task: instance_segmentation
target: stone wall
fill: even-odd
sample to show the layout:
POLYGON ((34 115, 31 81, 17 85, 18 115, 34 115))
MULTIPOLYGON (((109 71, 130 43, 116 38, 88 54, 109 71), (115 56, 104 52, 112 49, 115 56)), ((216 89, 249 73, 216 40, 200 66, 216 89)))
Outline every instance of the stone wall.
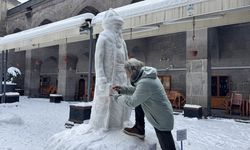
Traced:
MULTIPOLYGON (((250 34, 250 23, 246 24, 241 24, 222 27, 217 28, 218 44, 218 50, 214 51, 216 49, 211 49, 212 51, 211 55, 212 63, 212 67, 246 67, 248 66, 250 68, 250 34)), ((212 71, 212 75, 225 75, 230 77, 232 82, 232 86, 231 89, 234 90, 241 90, 244 83, 249 82, 247 86, 250 86, 250 69, 222 69, 220 70, 214 70, 212 71)))
POLYGON ((185 88, 186 84, 185 79, 187 78, 185 77, 186 71, 185 72, 186 64, 186 33, 184 32, 182 33, 170 34, 168 35, 153 37, 135 40, 126 41, 129 52, 130 55, 140 60, 144 61, 146 65, 156 67, 159 71, 159 75, 170 75, 171 77, 171 89, 174 90, 178 90, 185 94, 186 90, 185 88), (177 68, 185 69, 181 71, 174 70, 177 68), (165 68, 173 69, 169 70, 165 68))
POLYGON ((6 0, 1 0, 0 3, 0 37, 4 35, 5 35, 6 31, 5 24, 5 20, 6 16, 7 8, 6 0))
POLYGON ((118 0, 120 1, 105 0, 101 2, 96 0, 52 0, 54 1, 49 0, 45 0, 33 6, 32 5, 32 10, 30 18, 26 16, 26 9, 20 9, 20 11, 7 17, 7 26, 8 24, 7 32, 8 34, 13 33, 13 31, 17 28, 23 30, 39 26, 45 19, 49 20, 53 22, 61 20, 78 15, 80 14, 83 9, 87 7, 91 7, 95 9, 100 12, 104 11, 110 8, 114 8, 129 4, 131 3, 131 0, 118 0))

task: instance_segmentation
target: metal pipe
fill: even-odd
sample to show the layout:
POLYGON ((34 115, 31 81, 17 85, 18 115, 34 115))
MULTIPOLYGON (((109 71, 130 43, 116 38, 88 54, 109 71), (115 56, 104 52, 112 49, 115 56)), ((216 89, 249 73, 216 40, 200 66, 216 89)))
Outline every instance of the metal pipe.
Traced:
POLYGON ((250 66, 230 66, 228 67, 212 67, 212 70, 230 70, 243 69, 250 69, 250 66))
POLYGON ((6 84, 7 74, 7 70, 8 56, 8 50, 6 50, 5 57, 5 61, 4 66, 5 64, 4 69, 4 81, 3 94, 3 103, 7 102, 6 101, 6 84))
MULTIPOLYGON (((227 66, 229 67, 224 66, 222 67, 211 67, 211 70, 235 70, 246 69, 250 69, 250 66, 227 66)), ((167 68, 163 69, 157 69, 157 71, 185 71, 188 69, 184 68, 174 68, 170 69, 167 68)))
POLYGON ((1 83, 1 95, 2 93, 1 103, 4 103, 4 95, 2 94, 3 92, 3 76, 5 72, 4 69, 4 65, 5 53, 6 52, 2 51, 2 55, 1 66, 1 81, 0 79, 1 83))
POLYGON ((89 49, 89 64, 88 69, 89 67, 88 76, 88 89, 87 93, 88 91, 87 95, 88 93, 87 97, 87 101, 89 102, 91 97, 91 93, 92 77, 92 73, 93 57, 93 28, 89 22, 89 34, 90 38, 89 43, 90 48, 89 49))
POLYGON ((3 76, 3 72, 4 68, 3 70, 4 64, 4 51, 2 51, 2 56, 1 63, 1 67, 0 78, 1 84, 0 89, 0 93, 2 93, 2 82, 3 76))

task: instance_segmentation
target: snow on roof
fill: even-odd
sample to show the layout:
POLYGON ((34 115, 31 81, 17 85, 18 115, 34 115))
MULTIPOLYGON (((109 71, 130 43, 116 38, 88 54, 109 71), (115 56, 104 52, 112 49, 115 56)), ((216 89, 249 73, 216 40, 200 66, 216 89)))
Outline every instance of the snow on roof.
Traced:
POLYGON ((31 38, 46 36, 47 34, 51 34, 65 30, 73 28, 78 28, 84 23, 86 19, 93 18, 94 16, 94 15, 90 13, 86 13, 81 15, 76 16, 63 20, 48 24, 30 29, 13 34, 8 35, 3 37, 4 38, 0 38, 0 45, 3 44, 13 43, 16 41, 22 41, 28 39, 33 39, 31 38))
POLYGON ((198 109, 203 107, 199 105, 197 105, 189 104, 185 104, 184 107, 187 108, 193 108, 198 109))
POLYGON ((18 96, 21 95, 17 92, 6 92, 6 95, 9 96, 18 96))
MULTIPOLYGON (((202 0, 146 0, 144 1, 143 1, 120 7, 114 9, 118 14, 124 18, 129 17, 135 16, 152 12, 158 11, 163 9, 172 8, 180 6, 183 6, 192 3, 192 4, 194 3, 204 1, 202 0)), ((104 12, 100 13, 95 17, 93 19, 92 23, 95 24, 102 21, 101 20, 106 12, 105 10, 104 12)))
POLYGON ((53 97, 61 97, 63 95, 59 94, 51 94, 48 96, 53 97))
MULTIPOLYGON (((6 85, 16 85, 16 83, 14 83, 11 81, 6 81, 6 85)), ((4 81, 2 81, 2 85, 4 85, 4 81)))
POLYGON ((93 102, 80 102, 82 103, 72 104, 71 105, 71 106, 75 106, 84 107, 89 107, 93 105, 93 102))

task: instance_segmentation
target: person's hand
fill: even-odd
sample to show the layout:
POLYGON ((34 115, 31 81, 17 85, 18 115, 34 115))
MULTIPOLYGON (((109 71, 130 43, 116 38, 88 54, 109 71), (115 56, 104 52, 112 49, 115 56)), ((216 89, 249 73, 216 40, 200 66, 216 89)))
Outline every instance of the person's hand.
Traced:
POLYGON ((117 91, 118 93, 119 95, 122 88, 121 87, 121 86, 113 86, 112 89, 117 91))

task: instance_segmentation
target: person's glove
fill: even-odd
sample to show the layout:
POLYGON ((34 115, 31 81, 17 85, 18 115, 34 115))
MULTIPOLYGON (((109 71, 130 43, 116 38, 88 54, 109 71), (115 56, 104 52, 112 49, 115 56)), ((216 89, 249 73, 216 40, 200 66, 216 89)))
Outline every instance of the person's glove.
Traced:
POLYGON ((121 86, 115 86, 111 88, 116 91, 117 91, 118 94, 121 94, 121 90, 122 90, 121 86))

